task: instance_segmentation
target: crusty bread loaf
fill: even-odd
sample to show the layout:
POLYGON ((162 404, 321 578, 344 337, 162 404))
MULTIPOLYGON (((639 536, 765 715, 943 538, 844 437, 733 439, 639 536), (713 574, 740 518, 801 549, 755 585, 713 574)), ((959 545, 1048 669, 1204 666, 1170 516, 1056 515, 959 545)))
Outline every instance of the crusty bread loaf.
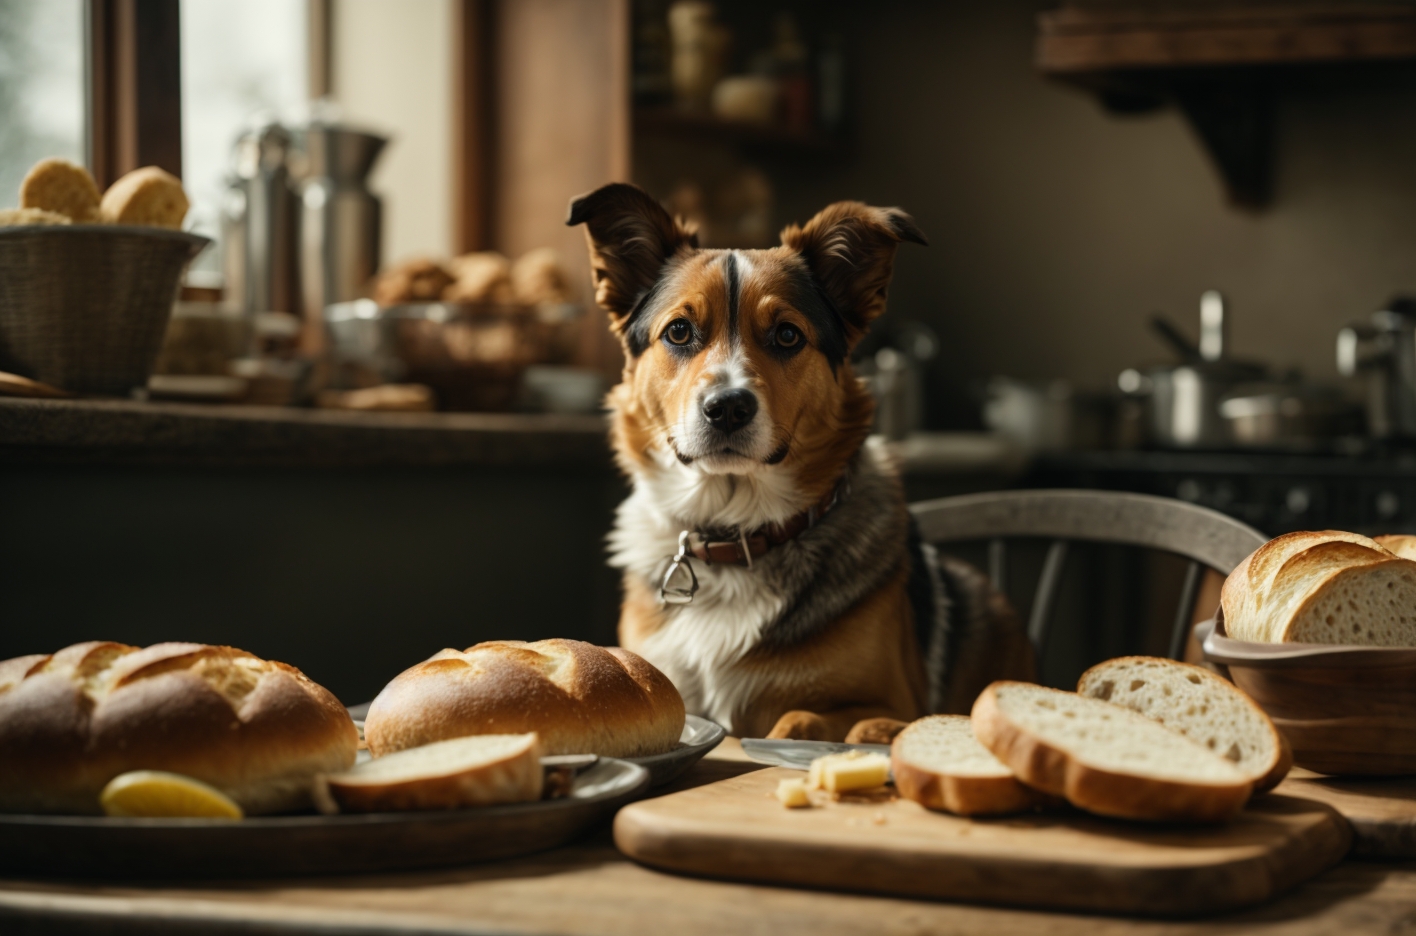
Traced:
POLYGON ((1389 534, 1374 537, 1374 541, 1400 558, 1412 560, 1416 560, 1416 535, 1404 534, 1389 534))
POLYGON ((221 790, 251 815, 307 808, 315 774, 346 769, 354 763, 358 737, 348 713, 334 696, 289 665, 263 660, 235 648, 185 643, 162 643, 143 649, 111 642, 90 642, 71 646, 54 654, 19 657, 0 664, 0 812, 99 814, 99 793, 111 778, 132 770, 160 770, 187 775, 221 790))
POLYGON ((891 748, 891 764, 896 786, 901 795, 931 809, 942 810, 961 815, 994 815, 1022 812, 1041 804, 1043 795, 1019 782, 1013 772, 977 741, 973 733, 971 719, 961 715, 933 715, 914 721, 894 739, 891 748))
POLYGON ((1233 639, 1266 642, 1297 642, 1398 647, 1416 645, 1416 562, 1400 558, 1372 539, 1355 534, 1333 531, 1292 533, 1276 539, 1259 548, 1228 576, 1221 594, 1226 632, 1233 639))
POLYGON ((544 777, 539 741, 534 733, 513 735, 486 735, 458 738, 400 751, 360 765, 349 771, 322 777, 320 782, 329 797, 319 796, 320 802, 336 804, 341 812, 362 812, 454 809, 537 800, 541 797, 544 777))
POLYGON ((1105 816, 1154 821, 1220 821, 1238 814, 1250 795, 1252 783, 1235 765, 1183 735, 1126 707, 1027 683, 994 682, 977 698, 972 715, 974 731, 979 741, 1028 785, 1065 798, 1077 807, 1105 816))
POLYGON ((671 750, 679 741, 686 717, 682 698, 667 677, 639 656, 619 648, 603 648, 575 640, 554 639, 536 642, 500 641, 481 643, 464 651, 446 650, 398 675, 373 701, 364 725, 368 748, 375 758, 400 750, 465 735, 537 732, 545 754, 591 753, 613 757, 645 756, 671 750))
POLYGON ((1162 658, 1135 656, 1109 660, 1086 671, 1078 682, 1077 694, 1125 706, 1176 730, 1233 762, 1254 783, 1256 792, 1266 791, 1280 783, 1292 765, 1292 750, 1262 708, 1231 683, 1205 668, 1162 658))
POLYGON ((62 215, 80 223, 95 223, 100 221, 100 195, 96 184, 87 169, 70 161, 58 158, 48 158, 36 163, 23 179, 20 189, 20 209, 37 209, 62 215))
POLYGON ((129 172, 113 183, 103 195, 100 208, 103 219, 114 224, 153 226, 180 230, 189 207, 189 201, 179 179, 156 166, 148 166, 129 172))

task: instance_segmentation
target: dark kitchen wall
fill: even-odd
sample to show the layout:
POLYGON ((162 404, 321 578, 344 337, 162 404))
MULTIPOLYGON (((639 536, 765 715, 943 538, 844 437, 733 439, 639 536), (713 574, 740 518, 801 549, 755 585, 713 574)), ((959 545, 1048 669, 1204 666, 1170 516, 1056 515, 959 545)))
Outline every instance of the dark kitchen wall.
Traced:
MULTIPOLYGON (((940 369, 956 388, 996 372, 1024 378, 1065 377, 1086 386, 1110 386, 1120 368, 1166 357, 1144 324, 1151 311, 1166 311, 1194 335, 1200 291, 1217 286, 1231 299, 1235 351, 1337 382, 1332 350, 1337 329, 1351 319, 1365 317, 1397 289, 1416 290, 1416 79, 1397 71, 1356 87, 1335 81, 1287 95, 1277 112, 1275 201, 1256 214, 1227 206, 1218 176, 1186 123, 1173 109, 1127 118, 1106 113, 1093 97, 1040 76, 1032 66, 1036 13, 1050 4, 1013 0, 941 3, 882 0, 856 10, 854 157, 839 164, 785 175, 778 196, 783 218, 804 218, 832 199, 852 198, 905 207, 931 238, 930 248, 902 247, 891 302, 892 316, 928 319, 945 338, 940 369)), ((964 406, 936 406, 934 424, 958 422, 964 406)))

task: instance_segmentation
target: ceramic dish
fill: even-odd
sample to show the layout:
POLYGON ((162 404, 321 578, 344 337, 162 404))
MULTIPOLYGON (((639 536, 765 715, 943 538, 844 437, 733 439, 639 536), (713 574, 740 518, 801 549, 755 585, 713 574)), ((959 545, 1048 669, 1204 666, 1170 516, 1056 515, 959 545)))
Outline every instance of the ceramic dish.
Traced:
POLYGON ((85 876, 109 879, 255 877, 385 871, 468 864, 530 853, 562 845, 611 815, 649 788, 649 770, 625 761, 603 758, 578 776, 570 794, 562 799, 453 811, 383 813, 360 815, 300 815, 256 817, 234 822, 199 819, 131 819, 68 816, 0 815, 0 871, 26 875, 85 876))
POLYGON ((1195 634, 1207 661, 1225 667, 1231 679, 1267 712, 1291 743, 1296 765, 1328 775, 1395 775, 1416 773, 1416 648, 1389 648, 1238 641, 1225 636, 1222 615, 1196 625, 1195 634))

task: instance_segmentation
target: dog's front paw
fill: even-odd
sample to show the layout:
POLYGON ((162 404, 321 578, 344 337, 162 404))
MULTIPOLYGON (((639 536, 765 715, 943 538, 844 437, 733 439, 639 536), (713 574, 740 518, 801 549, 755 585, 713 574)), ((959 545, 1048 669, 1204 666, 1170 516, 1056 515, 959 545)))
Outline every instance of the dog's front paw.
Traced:
POLYGON ((829 726, 823 718, 811 712, 800 710, 788 711, 781 716, 766 737, 770 739, 812 740, 821 741, 832 740, 829 736, 829 726))
POLYGON ((909 723, 886 717, 858 720, 845 737, 845 742, 851 744, 890 744, 894 739, 909 723))

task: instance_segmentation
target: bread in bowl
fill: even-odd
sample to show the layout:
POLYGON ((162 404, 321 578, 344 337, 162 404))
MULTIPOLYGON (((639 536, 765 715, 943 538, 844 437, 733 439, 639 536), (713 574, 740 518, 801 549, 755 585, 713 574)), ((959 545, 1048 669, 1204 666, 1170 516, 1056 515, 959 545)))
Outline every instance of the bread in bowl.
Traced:
POLYGON ((1227 578, 1220 596, 1228 635, 1234 639, 1255 642, 1292 642, 1393 647, 1416 646, 1416 562, 1401 558, 1376 541, 1361 535, 1337 531, 1291 533, 1268 542, 1244 560, 1227 578))
POLYGON ((603 648, 576 640, 555 639, 533 642, 495 641, 478 644, 463 651, 446 649, 400 674, 372 701, 365 723, 365 740, 375 759, 400 750, 467 735, 537 733, 545 755, 590 753, 611 757, 647 756, 673 750, 681 737, 686 716, 682 698, 668 678, 638 655, 619 648, 603 648))
POLYGON ((0 663, 0 812, 99 814, 101 791, 114 776, 136 770, 157 770, 186 775, 220 790, 250 815, 308 808, 315 774, 348 769, 354 762, 359 737, 348 712, 333 695, 292 667, 230 647, 166 642, 142 649, 117 643, 94 641, 71 646, 51 655, 31 655, 0 663))

